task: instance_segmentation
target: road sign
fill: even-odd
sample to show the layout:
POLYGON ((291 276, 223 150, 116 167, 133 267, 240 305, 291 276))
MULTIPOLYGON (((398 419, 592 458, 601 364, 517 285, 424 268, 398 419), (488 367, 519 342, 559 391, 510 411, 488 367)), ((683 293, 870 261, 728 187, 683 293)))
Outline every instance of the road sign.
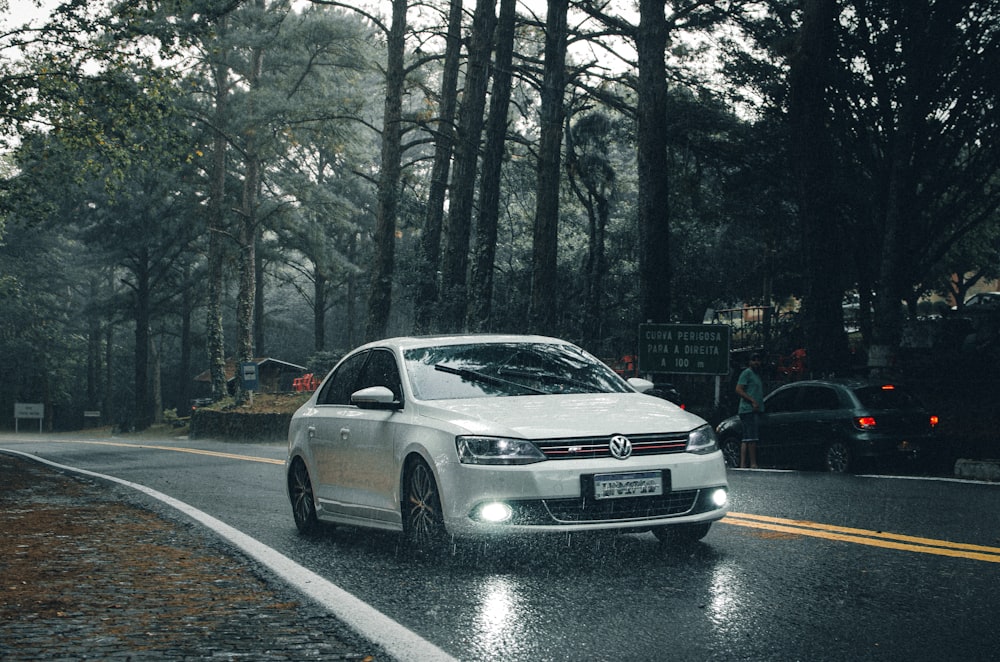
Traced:
POLYGON ((241 364, 241 376, 243 388, 248 391, 253 391, 258 389, 258 365, 254 362, 245 362, 241 364))
POLYGON ((43 403, 15 403, 15 418, 32 419, 40 419, 44 418, 44 407, 43 403))
POLYGON ((44 403, 15 403, 14 413, 15 421, 15 432, 19 431, 19 419, 37 419, 39 426, 39 432, 42 432, 42 425, 44 417, 44 403))
POLYGON ((730 327, 726 325, 666 324, 641 324, 639 328, 639 372, 644 373, 659 373, 723 375, 729 372, 730 327))

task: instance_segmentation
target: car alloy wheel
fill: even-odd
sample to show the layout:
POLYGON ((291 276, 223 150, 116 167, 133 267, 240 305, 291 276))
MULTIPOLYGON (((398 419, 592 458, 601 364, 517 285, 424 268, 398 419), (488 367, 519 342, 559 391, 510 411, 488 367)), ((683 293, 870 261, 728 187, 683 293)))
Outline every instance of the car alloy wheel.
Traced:
POLYGON ((406 473, 404 498, 402 506, 403 512, 404 537, 409 547, 415 551, 436 551, 444 547, 445 535, 439 492, 432 471, 423 460, 418 459, 411 462, 406 473))
POLYGON ((851 455, 849 446, 844 441, 833 441, 826 447, 824 461, 828 471, 836 473, 844 473, 849 470, 851 461, 851 455))
POLYGON ((315 532, 320 527, 315 506, 313 489, 307 467, 303 461, 297 458, 294 462, 288 477, 289 492, 295 524, 300 533, 308 535, 315 532))
POLYGON ((730 468, 738 468, 740 465, 740 459, 741 441, 731 437, 724 439, 721 443, 721 448, 726 466, 730 468))

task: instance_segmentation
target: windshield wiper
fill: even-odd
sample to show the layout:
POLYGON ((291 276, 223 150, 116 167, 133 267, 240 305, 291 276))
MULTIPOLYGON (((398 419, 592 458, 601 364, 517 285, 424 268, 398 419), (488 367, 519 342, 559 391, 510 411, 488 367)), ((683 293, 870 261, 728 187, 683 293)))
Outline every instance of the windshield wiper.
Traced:
POLYGON ((512 387, 535 394, 546 394, 544 391, 498 377, 481 372, 465 368, 457 368, 444 364, 435 364, 435 370, 459 376, 470 381, 476 381, 497 386, 503 386, 512 387))
POLYGON ((498 374, 509 375, 509 376, 536 380, 548 384, 562 384, 572 386, 581 389, 585 392, 601 392, 596 390, 594 384, 589 383, 579 380, 546 372, 502 367, 498 370, 498 374))

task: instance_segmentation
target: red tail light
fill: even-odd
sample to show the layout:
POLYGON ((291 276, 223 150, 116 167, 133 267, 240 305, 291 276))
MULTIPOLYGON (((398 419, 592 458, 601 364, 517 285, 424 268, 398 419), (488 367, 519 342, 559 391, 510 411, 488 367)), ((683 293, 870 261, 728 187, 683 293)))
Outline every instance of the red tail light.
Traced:
POLYGON ((864 430, 872 429, 876 427, 876 420, 874 417, 866 416, 864 417, 860 417, 855 420, 857 427, 864 430))
POLYGON ((930 424, 932 428, 937 426, 939 422, 939 417, 935 415, 931 415, 929 419, 930 424))

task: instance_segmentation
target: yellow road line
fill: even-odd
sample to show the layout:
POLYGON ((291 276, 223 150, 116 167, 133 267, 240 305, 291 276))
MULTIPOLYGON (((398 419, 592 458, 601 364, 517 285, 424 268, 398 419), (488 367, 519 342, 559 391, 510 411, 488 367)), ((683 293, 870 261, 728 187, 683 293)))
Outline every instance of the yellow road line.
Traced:
POLYGON ((1000 563, 1000 548, 947 541, 906 535, 830 525, 800 520, 794 520, 758 515, 730 512, 721 522, 733 525, 846 542, 890 549, 1000 563))

